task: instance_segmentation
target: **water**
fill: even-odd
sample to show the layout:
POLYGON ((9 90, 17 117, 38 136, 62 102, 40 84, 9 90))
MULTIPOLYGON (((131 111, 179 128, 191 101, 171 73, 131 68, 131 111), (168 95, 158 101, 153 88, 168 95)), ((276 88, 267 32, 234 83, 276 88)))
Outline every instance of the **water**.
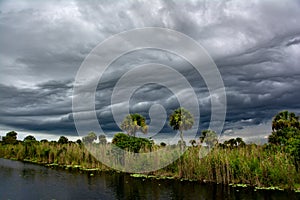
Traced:
POLYGON ((276 200, 283 199, 300 199, 300 194, 292 192, 272 191, 255 191, 249 188, 234 188, 213 184, 203 184, 196 182, 189 182, 170 180, 155 180, 136 178, 131 177, 125 174, 117 174, 101 173, 91 177, 87 174, 78 173, 61 170, 56 170, 37 165, 8 160, 4 159, 0 159, 0 199, 79 199, 272 199, 276 200))

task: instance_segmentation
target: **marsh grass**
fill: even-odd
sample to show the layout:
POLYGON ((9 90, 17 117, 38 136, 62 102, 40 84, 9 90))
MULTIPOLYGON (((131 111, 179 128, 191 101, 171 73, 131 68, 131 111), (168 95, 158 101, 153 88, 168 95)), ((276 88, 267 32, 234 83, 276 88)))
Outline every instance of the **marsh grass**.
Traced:
MULTIPOLYGON (((297 172, 296 168, 290 155, 279 149, 266 148, 266 146, 246 145, 245 147, 229 148, 225 148, 215 147, 205 156, 201 158, 200 153, 206 148, 201 146, 189 147, 182 157, 163 168, 147 174, 148 175, 159 177, 169 177, 190 180, 195 180, 220 183, 225 184, 243 184, 261 187, 277 186, 283 188, 296 188, 300 183, 300 176, 297 172)), ((0 144, 0 157, 5 158, 44 164, 63 166, 67 168, 79 168, 83 170, 92 169, 96 169, 100 171, 112 170, 94 158, 84 146, 76 143, 61 144, 50 142, 30 142, 32 143, 4 144, 0 144)), ((92 144, 90 149, 94 149, 93 155, 100 156, 104 154, 109 155, 114 153, 112 148, 109 143, 104 145, 98 144, 92 144)), ((158 154, 157 157, 150 159, 155 159, 159 162, 167 162, 173 159, 172 155, 168 155, 158 154)), ((142 157, 135 161, 136 167, 149 164, 148 157, 142 157)), ((139 151, 146 153, 152 151, 156 151, 162 148, 173 148, 170 146, 163 147, 155 145, 150 149, 145 148, 139 151)), ((115 165, 120 165, 122 157, 111 156, 110 164, 115 165)), ((134 153, 126 152, 134 158, 134 153)))

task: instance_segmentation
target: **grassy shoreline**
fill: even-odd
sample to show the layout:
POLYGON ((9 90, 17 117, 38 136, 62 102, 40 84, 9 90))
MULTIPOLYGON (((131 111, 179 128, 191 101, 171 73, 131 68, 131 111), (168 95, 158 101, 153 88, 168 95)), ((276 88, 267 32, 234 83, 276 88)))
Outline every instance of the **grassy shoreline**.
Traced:
MULTIPOLYGON (((143 174, 139 174, 127 173, 118 171, 111 169, 105 170, 101 170, 97 168, 82 168, 81 166, 77 165, 60 165, 53 163, 52 164, 42 163, 25 159, 26 160, 19 160, 12 158, 3 158, 6 159, 23 162, 26 163, 35 164, 41 166, 46 167, 57 170, 57 169, 62 170, 68 171, 75 172, 85 173, 92 177, 100 173, 121 173, 128 174, 131 176, 129 177, 138 178, 148 179, 165 180, 176 180, 194 182, 198 182, 206 184, 206 183, 215 184, 221 184, 213 181, 197 180, 186 179, 177 177, 167 176, 155 175, 143 174)), ((270 190, 289 191, 300 192, 300 188, 284 188, 276 186, 264 187, 263 185, 262 187, 246 184, 241 183, 233 184, 235 183, 231 183, 227 184, 224 184, 224 185, 236 188, 252 188, 254 191, 259 190, 270 190)))
MULTIPOLYGON (((140 174, 131 174, 132 177, 136 177, 162 179, 176 179, 188 181, 198 181, 206 183, 209 182, 240 187, 248 186, 260 189, 277 189, 300 190, 300 176, 289 155, 279 149, 275 150, 267 146, 247 145, 243 147, 231 148, 224 148, 216 147, 205 157, 199 159, 199 152, 202 146, 189 147, 180 159, 161 169, 150 173, 140 174)), ((34 143, 0 144, 0 157, 10 159, 42 165, 48 167, 82 172, 87 173, 92 176, 100 172, 119 172, 104 165, 95 159, 87 150, 84 146, 76 143, 61 144, 48 142, 44 143, 40 142, 32 142, 34 143)), ((101 148, 101 144, 92 144, 97 148, 101 148)), ((155 146, 156 150, 163 147, 155 146)))

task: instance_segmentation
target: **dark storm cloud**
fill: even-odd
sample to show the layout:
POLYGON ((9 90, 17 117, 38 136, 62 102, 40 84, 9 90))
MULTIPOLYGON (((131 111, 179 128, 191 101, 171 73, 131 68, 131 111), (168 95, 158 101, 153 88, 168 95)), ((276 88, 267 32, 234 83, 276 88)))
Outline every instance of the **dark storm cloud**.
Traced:
MULTIPOLYGON (((271 117, 280 110, 287 109, 300 114, 300 68, 299 64, 300 46, 300 4, 298 0, 282 1, 270 0, 258 1, 166 1, 159 0, 155 1, 61 1, 54 2, 18 1, 0 1, 0 61, 1 65, 0 82, 0 125, 5 126, 50 132, 64 132, 68 134, 75 134, 72 112, 72 93, 74 78, 83 60, 97 44, 113 34, 132 29, 152 26, 170 28, 184 33, 201 43, 215 61, 222 75, 227 92, 227 113, 225 129, 227 134, 239 133, 244 134, 243 129, 249 131, 249 127, 257 127, 263 124, 270 125, 271 117)), ((160 51, 150 51, 132 52, 116 60, 105 73, 97 88, 96 99, 96 112, 103 128, 107 131, 118 131, 111 112, 111 107, 124 105, 111 105, 110 97, 117 81, 125 72, 138 65, 155 62, 171 66, 185 76, 197 92, 200 105, 202 127, 208 127, 210 116, 210 97, 204 82, 188 63, 175 55, 160 51)), ((168 115, 177 105, 177 100, 167 89, 157 85, 147 85, 137 90, 130 102, 132 112, 140 112, 149 118, 148 114, 151 105, 160 104, 168 107, 168 115)), ((90 85, 86 83, 81 95, 89 95, 90 85)), ((263 134, 267 135, 269 130, 265 130, 263 134)), ((164 77, 167 82, 169 77, 164 77)))
POLYGON ((33 115, 37 116, 41 115, 53 115, 65 113, 66 111, 70 111, 70 93, 73 86, 68 82, 59 82, 53 81, 38 85, 36 88, 30 88, 23 89, 12 86, 0 85, 1 99, 1 109, 6 111, 6 115, 16 116, 25 115, 33 115))
POLYGON ((297 45, 300 43, 300 39, 297 38, 293 39, 293 40, 288 42, 286 45, 286 46, 297 45))
POLYGON ((71 99, 72 83, 69 81, 50 81, 39 85, 35 88, 19 88, 12 86, 0 85, 0 90, 1 96, 0 100, 1 104, 0 111, 0 120, 2 125, 36 131, 47 131, 51 132, 54 131, 63 132, 66 134, 71 134, 75 131, 73 121, 71 116, 67 114, 72 112, 71 107, 71 99))

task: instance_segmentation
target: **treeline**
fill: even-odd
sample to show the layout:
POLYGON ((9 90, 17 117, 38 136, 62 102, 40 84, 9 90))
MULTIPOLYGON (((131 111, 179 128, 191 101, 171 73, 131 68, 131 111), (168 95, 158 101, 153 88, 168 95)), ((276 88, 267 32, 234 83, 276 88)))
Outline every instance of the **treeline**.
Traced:
MULTIPOLYGON (((219 144, 215 132, 211 130, 206 130, 202 132, 202 136, 197 140, 190 140, 191 146, 186 146, 185 142, 179 141, 177 145, 173 145, 183 147, 187 149, 179 159, 164 168, 149 174, 160 177, 169 177, 214 182, 226 184, 234 183, 236 184, 240 183, 263 187, 274 186, 278 186, 282 188, 299 188, 300 184, 299 162, 300 158, 299 154, 300 150, 300 134, 299 117, 292 113, 285 111, 279 113, 273 118, 272 127, 273 131, 269 137, 269 142, 263 145, 247 144, 240 138, 234 138, 219 144), (202 150, 212 150, 205 156, 201 156, 202 150)), ((74 142, 70 141, 64 136, 60 137, 58 141, 48 141, 46 140, 38 141, 32 136, 25 137, 23 141, 18 141, 16 132, 8 132, 0 144, 0 157, 46 164, 58 165, 70 168, 74 167, 84 169, 111 170, 93 157, 85 147, 85 145, 89 145, 98 150, 108 154, 113 153, 112 144, 133 153, 142 152, 153 152, 163 148, 172 148, 172 145, 166 145, 166 143, 156 144, 151 140, 134 137, 136 129, 130 129, 131 134, 118 133, 113 136, 112 143, 107 143, 106 137, 102 135, 98 136, 94 133, 90 133, 81 139, 74 142), (94 142, 98 137, 98 143, 94 142)), ((145 160, 139 160, 137 165, 147 164, 145 160)))
MULTIPOLYGON (((5 144, 10 144, 27 143, 31 143, 38 142, 34 136, 30 135, 26 136, 23 140, 24 141, 17 140, 17 134, 15 131, 11 131, 6 134, 6 136, 2 137, 2 141, 0 141, 0 143, 5 144)), ((79 138, 76 142, 70 141, 69 140, 66 136, 59 136, 61 137, 57 140, 59 141, 50 141, 50 144, 51 143, 56 144, 54 143, 63 144, 69 144, 76 143, 80 145, 83 143, 89 144, 87 143, 93 143, 96 139, 97 141, 97 136, 94 132, 90 132, 87 136, 83 137, 81 141, 79 138)), ((108 143, 107 142, 106 136, 104 135, 99 135, 99 143, 104 144, 108 143)), ((48 143, 49 141, 47 139, 43 139, 39 142, 46 143, 48 143)))
POLYGON ((81 140, 77 140, 76 142, 70 141, 64 136, 60 137, 58 141, 50 141, 44 140, 38 141, 32 136, 28 136, 22 141, 15 140, 11 138, 9 138, 11 134, 15 135, 16 134, 11 132, 4 136, 10 140, 3 139, 0 146, 0 157, 5 158, 14 159, 22 161, 29 161, 34 163, 49 164, 56 164, 61 166, 65 166, 70 165, 75 166, 80 165, 83 169, 88 168, 95 168, 104 169, 102 164, 98 163, 98 162, 88 151, 84 146, 81 140))

